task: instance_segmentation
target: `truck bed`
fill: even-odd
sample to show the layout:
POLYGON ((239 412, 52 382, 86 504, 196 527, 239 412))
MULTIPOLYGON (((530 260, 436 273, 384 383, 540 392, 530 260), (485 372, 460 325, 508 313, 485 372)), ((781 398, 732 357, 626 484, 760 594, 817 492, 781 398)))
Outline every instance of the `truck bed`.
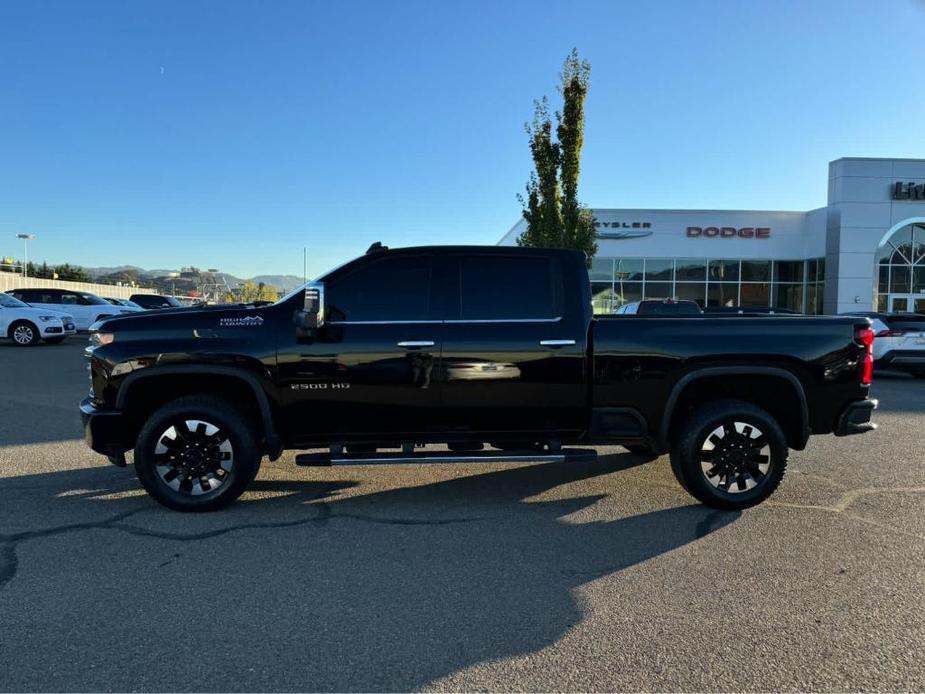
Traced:
MULTIPOLYGON (((855 340, 856 330, 869 324, 866 318, 825 316, 714 317, 606 316, 596 318, 590 323, 593 384, 591 396, 594 408, 633 408, 639 412, 651 430, 662 427, 665 411, 672 409, 671 397, 689 376, 696 374, 698 379, 716 377, 715 387, 728 391, 730 398, 739 395, 738 387, 752 391, 767 390, 765 382, 748 386, 756 371, 778 381, 790 383, 797 399, 805 398, 802 407, 809 413, 805 425, 811 433, 831 433, 845 401, 866 397, 867 389, 858 383, 858 367, 864 350, 855 340), (728 378, 742 372, 742 382, 728 378)), ((782 397, 790 397, 788 389, 782 389, 782 397)))

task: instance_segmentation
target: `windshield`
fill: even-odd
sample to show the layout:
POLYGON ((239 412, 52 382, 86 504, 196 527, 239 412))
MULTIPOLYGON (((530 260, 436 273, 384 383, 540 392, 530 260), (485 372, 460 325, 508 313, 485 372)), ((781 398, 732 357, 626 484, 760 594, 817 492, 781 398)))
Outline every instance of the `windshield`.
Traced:
POLYGON ((0 293, 0 307, 9 308, 28 308, 29 305, 7 294, 0 293))
POLYGON ((95 305, 111 305, 107 301, 93 294, 87 293, 80 293, 80 296, 90 304, 95 305))

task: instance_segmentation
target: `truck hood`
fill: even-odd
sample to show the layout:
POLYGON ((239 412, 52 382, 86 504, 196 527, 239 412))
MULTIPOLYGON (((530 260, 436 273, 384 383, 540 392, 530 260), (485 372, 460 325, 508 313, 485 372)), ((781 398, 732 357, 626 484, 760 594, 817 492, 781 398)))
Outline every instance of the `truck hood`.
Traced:
POLYGON ((224 327, 255 327, 263 324, 266 312, 271 306, 256 306, 235 304, 206 306, 193 308, 185 307, 148 310, 122 314, 104 319, 93 324, 90 329, 104 331, 156 331, 176 329, 181 330, 196 328, 218 329, 224 327))

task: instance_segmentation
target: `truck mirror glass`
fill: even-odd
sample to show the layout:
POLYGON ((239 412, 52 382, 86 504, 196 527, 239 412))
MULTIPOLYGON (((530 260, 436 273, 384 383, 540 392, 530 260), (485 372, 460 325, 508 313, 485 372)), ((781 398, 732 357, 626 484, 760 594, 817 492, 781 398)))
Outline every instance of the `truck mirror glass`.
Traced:
POLYGON ((295 321, 299 329, 306 331, 313 331, 318 329, 323 325, 324 317, 323 287, 317 285, 307 286, 305 290, 302 310, 296 312, 295 321))

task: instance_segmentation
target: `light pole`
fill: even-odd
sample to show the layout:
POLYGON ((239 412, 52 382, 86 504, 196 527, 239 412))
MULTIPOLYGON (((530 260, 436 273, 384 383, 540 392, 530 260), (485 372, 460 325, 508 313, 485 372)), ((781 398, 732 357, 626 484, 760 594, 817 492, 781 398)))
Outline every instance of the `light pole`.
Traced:
POLYGON ((17 234, 17 238, 22 239, 24 243, 24 255, 22 271, 22 275, 25 279, 27 276, 28 252, 28 240, 33 240, 37 237, 32 234, 17 234))

